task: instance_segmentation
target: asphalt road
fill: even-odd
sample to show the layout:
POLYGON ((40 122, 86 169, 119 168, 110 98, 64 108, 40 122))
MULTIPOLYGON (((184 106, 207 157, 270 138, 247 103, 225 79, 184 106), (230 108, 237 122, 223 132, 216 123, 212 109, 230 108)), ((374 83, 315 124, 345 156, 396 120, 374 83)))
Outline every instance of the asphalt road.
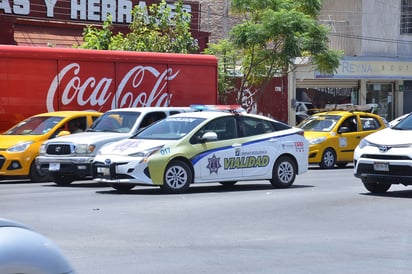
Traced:
POLYGON ((123 195, 110 188, 90 181, 77 182, 68 187, 57 187, 52 183, 0 182, 0 217, 12 219, 26 224, 55 242, 80 274, 191 273, 379 273, 412 273, 412 212, 411 208, 412 187, 393 186, 386 195, 372 195, 367 193, 358 179, 352 176, 352 166, 344 169, 324 170, 312 167, 307 173, 297 177, 294 185, 288 189, 273 189, 268 181, 242 182, 231 188, 225 188, 217 184, 191 187, 187 194, 165 195, 158 188, 138 187, 123 195))

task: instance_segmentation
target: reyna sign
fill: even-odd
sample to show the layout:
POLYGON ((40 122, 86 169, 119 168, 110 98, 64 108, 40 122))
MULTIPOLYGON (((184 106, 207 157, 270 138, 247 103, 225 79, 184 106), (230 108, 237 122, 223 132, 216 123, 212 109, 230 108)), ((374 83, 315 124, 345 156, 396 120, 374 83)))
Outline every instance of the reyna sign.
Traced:
MULTIPOLYGON (((87 22, 104 22, 109 14, 112 16, 113 23, 122 24, 128 24, 132 21, 131 12, 134 6, 138 5, 145 9, 154 3, 158 3, 161 1, 149 0, 144 1, 132 0, 0 0, 0 14, 8 15, 12 15, 20 17, 28 17, 34 19, 42 19, 64 21, 87 22)), ((197 2, 184 3, 184 10, 192 15, 192 24, 198 21, 199 7, 197 2)), ((174 3, 168 4, 173 13, 174 7, 174 3)))

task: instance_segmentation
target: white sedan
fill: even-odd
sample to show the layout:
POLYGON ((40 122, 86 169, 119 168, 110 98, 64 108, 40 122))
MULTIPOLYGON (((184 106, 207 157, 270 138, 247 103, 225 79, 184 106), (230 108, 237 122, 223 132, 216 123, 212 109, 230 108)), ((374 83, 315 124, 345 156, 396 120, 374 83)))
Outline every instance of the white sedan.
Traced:
POLYGON ((354 153, 354 175, 361 179, 366 189, 373 193, 384 193, 394 184, 412 185, 412 116, 408 115, 397 124, 390 128, 386 128, 370 135, 361 140, 354 153))
POLYGON ((93 167, 95 180, 109 185, 118 190, 128 190, 137 185, 160 186, 163 191, 169 193, 182 193, 192 184, 218 182, 224 185, 234 185, 237 181, 256 180, 268 180, 276 187, 288 187, 293 184, 296 175, 306 172, 308 168, 308 141, 304 138, 302 130, 262 116, 248 114, 244 112, 203 111, 173 115, 150 126, 131 138, 106 145, 99 152, 95 159, 93 167))

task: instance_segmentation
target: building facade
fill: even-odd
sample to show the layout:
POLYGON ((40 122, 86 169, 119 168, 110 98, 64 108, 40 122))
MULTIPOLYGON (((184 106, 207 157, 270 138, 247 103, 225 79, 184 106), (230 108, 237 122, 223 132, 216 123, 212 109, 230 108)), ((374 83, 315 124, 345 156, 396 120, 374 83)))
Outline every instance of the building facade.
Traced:
MULTIPOLYGON (((412 112, 412 0, 389 0, 385 1, 365 0, 324 0, 321 15, 319 19, 320 23, 328 25, 330 29, 330 48, 342 50, 344 55, 336 72, 330 75, 321 74, 313 69, 310 64, 297 64, 295 72, 289 75, 289 95, 294 100, 310 100, 315 107, 323 107, 327 104, 349 103, 358 104, 374 104, 378 113, 389 121, 403 113, 412 112)), ((290 109, 290 117, 293 116, 293 109, 290 109)))

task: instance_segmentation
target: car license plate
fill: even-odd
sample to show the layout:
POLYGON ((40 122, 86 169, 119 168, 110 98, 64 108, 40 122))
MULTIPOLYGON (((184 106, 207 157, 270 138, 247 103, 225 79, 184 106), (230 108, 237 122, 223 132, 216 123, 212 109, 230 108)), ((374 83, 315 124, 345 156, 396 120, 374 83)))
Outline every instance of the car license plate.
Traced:
POLYGON ((389 163, 385 162, 375 162, 374 165, 374 170, 377 171, 389 171, 389 163))
POLYGON ((100 173, 104 175, 102 176, 109 176, 110 174, 110 169, 107 167, 97 167, 97 173, 100 173))
POLYGON ((60 170, 60 163, 50 163, 49 166, 49 171, 56 171, 60 170))

